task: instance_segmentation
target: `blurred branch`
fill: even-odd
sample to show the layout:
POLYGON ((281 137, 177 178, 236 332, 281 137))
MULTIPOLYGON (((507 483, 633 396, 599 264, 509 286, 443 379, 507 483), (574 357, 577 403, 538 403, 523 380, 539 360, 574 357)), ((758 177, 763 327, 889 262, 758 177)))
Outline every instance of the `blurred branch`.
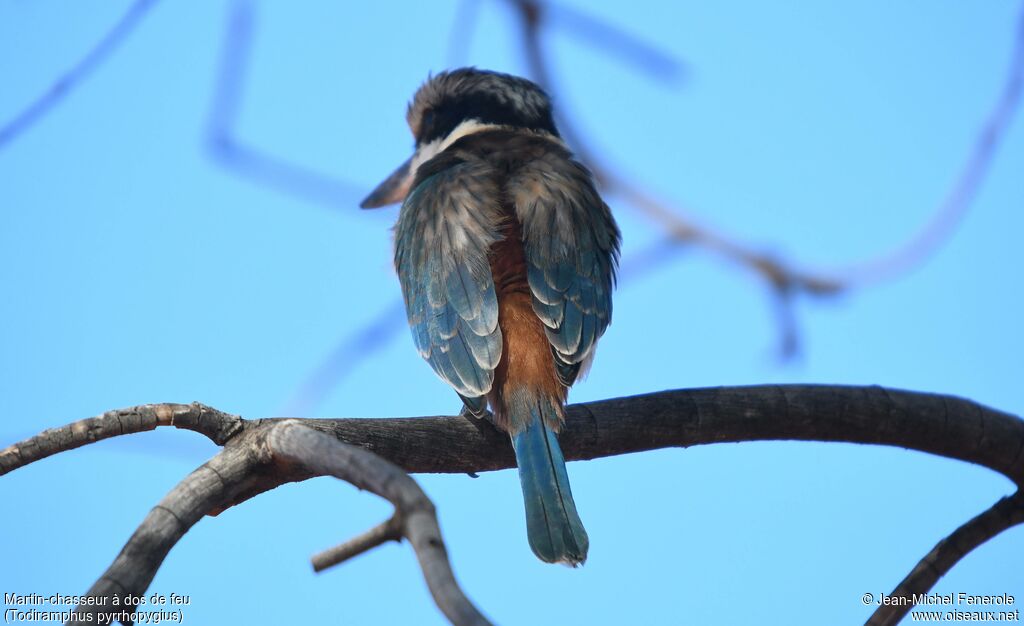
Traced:
MULTIPOLYGON (((779 355, 786 360, 800 351, 799 326, 795 306, 799 296, 827 297, 894 276, 924 262, 952 232, 954 224, 965 214, 1017 107, 1024 64, 1024 34, 1018 33, 1015 51, 1003 92, 947 201, 939 209, 920 234, 895 253, 843 272, 807 272, 776 256, 757 251, 697 223, 678 208, 660 200, 604 163, 588 146, 568 116, 560 116, 559 125, 566 138, 606 190, 617 195, 659 225, 668 236, 639 251, 623 263, 622 284, 676 258, 671 249, 693 245, 701 247, 759 275, 770 288, 771 300, 779 331, 779 355)), ((533 79, 553 93, 554 89, 541 34, 551 16, 569 33, 609 44, 601 48, 638 62, 638 66, 660 68, 654 75, 664 80, 683 72, 683 65, 669 56, 585 14, 556 5, 530 0, 506 0, 520 16, 522 43, 533 79)), ((315 406, 354 368, 378 349, 402 326, 402 316, 391 306, 386 313, 347 336, 306 379, 286 406, 301 413, 315 406)), ((452 32, 450 55, 463 56, 465 43, 480 0, 462 0, 452 32)))
MULTIPOLYGON (((638 71, 645 72, 665 82, 676 82, 685 77, 688 70, 685 63, 636 36, 589 14, 559 3, 546 3, 542 4, 553 26, 562 28, 566 33, 590 44, 594 50, 628 62, 638 71)), ((454 23, 450 31, 447 60, 452 67, 464 64, 471 37, 479 12, 481 0, 460 0, 456 10, 454 23)), ((540 2, 531 2, 530 4, 540 7, 540 2)))
MULTIPOLYGON (((764 278, 772 289, 780 326, 780 353, 784 359, 795 355, 799 346, 795 314, 792 308, 795 293, 805 292, 820 295, 831 295, 841 290, 842 286, 833 280, 805 274, 790 267, 774 257, 753 251, 709 229, 699 227, 692 221, 681 217, 680 211, 656 199, 643 189, 615 171, 591 150, 571 120, 562 109, 558 123, 563 135, 579 156, 588 166, 604 189, 620 196, 628 203, 659 225, 676 246, 697 245, 710 250, 729 260, 753 270, 764 278)), ((521 39, 531 74, 536 81, 550 93, 556 93, 550 71, 550 64, 543 47, 542 29, 546 22, 548 5, 534 0, 508 0, 520 17, 521 39)), ((669 256, 661 255, 651 263, 657 263, 669 256)), ((663 247, 665 243, 659 242, 656 246, 663 247)))
POLYGON ((403 329, 407 328, 405 306, 401 298, 396 298, 389 306, 356 330, 346 334, 335 346, 330 353, 303 381, 282 410, 285 414, 297 415, 310 413, 321 403, 330 391, 334 388, 363 361, 380 350, 403 329))
MULTIPOLYGON (((694 222, 677 208, 657 199, 598 158, 565 115, 559 121, 565 135, 608 192, 615 193, 658 224, 669 236, 636 256, 653 266, 672 259, 668 246, 698 245, 757 273, 770 285, 779 324, 782 356, 794 355, 800 346, 794 303, 801 294, 821 297, 886 280, 923 263, 951 234, 970 206, 1019 105, 1024 72, 1024 14, 1022 10, 1011 63, 1003 89, 951 191, 925 227, 904 246, 891 253, 840 272, 805 272, 780 259, 751 249, 694 222)), ((334 206, 350 204, 359 196, 359 188, 351 182, 296 165, 241 141, 235 134, 250 52, 255 11, 252 2, 238 0, 232 4, 225 37, 220 70, 208 119, 207 146, 214 161, 235 173, 305 198, 334 206)), ((520 16, 523 45, 533 77, 550 91, 555 90, 541 36, 543 26, 555 23, 569 34, 600 44, 599 48, 652 73, 657 78, 666 82, 685 73, 685 65, 637 38, 578 10, 534 0, 506 0, 520 16)), ((94 70, 133 29, 156 0, 136 0, 107 35, 45 93, 0 129, 0 147, 28 128, 94 70)), ((353 345, 370 352, 384 341, 361 342, 362 337, 385 337, 397 331, 401 323, 389 313, 347 338, 301 387, 289 407, 312 406, 356 363, 353 345)), ((457 26, 470 24, 479 0, 464 0, 457 26)), ((630 274, 639 276, 644 270, 638 264, 630 274)))
POLYGON ((130 6, 113 28, 105 35, 72 67, 57 79, 49 88, 12 119, 0 126, 0 148, 11 142, 19 135, 35 124, 58 103, 68 96, 75 87, 92 73, 107 57, 134 29, 143 16, 152 8, 157 0, 136 0, 130 6))
POLYGON ((673 82, 685 77, 687 69, 684 63, 639 38, 588 14, 558 2, 545 5, 554 25, 563 27, 569 35, 574 35, 590 42, 595 50, 628 61, 637 69, 649 73, 655 78, 664 82, 673 82))
POLYGON ((455 19, 450 30, 447 57, 449 67, 456 67, 464 65, 468 50, 470 46, 475 23, 478 17, 481 0, 459 0, 455 12, 455 19))
MULTIPOLYGON (((409 539, 437 604, 454 623, 483 623, 484 619, 462 593, 454 579, 437 526, 433 504, 405 472, 473 473, 515 467, 508 437, 485 421, 462 417, 307 419, 281 418, 250 421, 197 404, 133 407, 49 431, 0 452, 0 465, 5 472, 89 441, 170 424, 200 431, 223 444, 225 449, 183 481, 152 511, 89 594, 109 597, 143 593, 170 549, 195 522, 280 485, 322 475, 335 476, 390 500, 395 506, 395 518, 315 559, 319 569, 401 536, 409 539), (139 416, 119 433, 112 427, 118 416, 139 416), (90 439, 81 432, 99 433, 90 439)), ((898 446, 981 465, 1005 475, 1020 489, 1024 484, 1024 422, 1021 418, 955 397, 869 387, 795 385, 675 390, 568 406, 560 442, 567 460, 580 460, 665 448, 728 442, 779 440, 826 441, 898 446)), ((967 523, 937 545, 904 580, 893 594, 926 593, 961 557, 1004 530, 1024 522, 1024 502, 1018 492, 967 523)), ((881 612, 873 623, 894 623, 893 613, 881 612)))
MULTIPOLYGON (((621 194, 627 202, 658 223, 680 245, 699 245, 749 268, 764 277, 775 293, 783 326, 784 354, 796 348, 795 316, 791 309, 795 294, 823 296, 888 279, 923 263, 950 235, 971 204, 1019 104, 1021 86, 1024 81, 1024 14, 1022 10, 1010 66, 1000 97, 979 134, 973 150, 951 190, 930 221, 907 244, 889 254, 834 273, 804 272, 773 256, 759 253, 695 223, 677 208, 656 199, 603 162, 586 145, 569 118, 563 116, 559 121, 567 138, 609 192, 621 194)), ((219 74, 208 121, 207 146, 215 161, 236 173, 308 199, 334 206, 352 203, 361 194, 356 184, 288 162, 237 139, 234 130, 241 104, 244 78, 248 64, 255 10, 248 0, 237 0, 231 6, 219 74)), ((522 40, 532 74, 548 91, 554 91, 547 56, 542 49, 541 28, 551 23, 561 27, 569 34, 599 44, 594 47, 625 60, 667 82, 685 73, 685 64, 616 27, 570 7, 533 0, 506 0, 520 16, 522 40)), ((34 123, 90 74, 135 27, 156 0, 135 0, 114 27, 87 54, 44 93, 0 129, 0 147, 11 140, 34 123)), ((479 0, 463 0, 454 31, 462 30, 472 22, 479 0)))
MULTIPOLYGON (((1024 8, 1018 25, 1013 55, 1003 89, 950 193, 921 231, 895 252, 840 272, 804 271, 778 258, 751 249, 719 233, 698 225, 679 209, 655 198, 640 186, 618 173, 588 147, 570 118, 562 112, 559 123, 564 135, 606 190, 621 196, 631 205, 656 223, 679 245, 697 245, 750 269, 762 277, 773 291, 780 327, 782 357, 794 355, 799 347, 797 323, 793 306, 797 295, 827 296, 894 277, 924 263, 951 235, 955 226, 966 212, 990 167, 994 153, 1017 109, 1024 73, 1024 8)), ((536 81, 551 93, 556 93, 550 70, 549 59, 543 48, 542 32, 550 13, 565 11, 537 0, 507 0, 520 18, 521 39, 531 73, 536 81)), ((583 22, 575 21, 576 28, 583 22)))
POLYGON ((949 238, 970 207, 991 165, 997 149, 1005 136, 1019 106, 1024 74, 1024 3, 1021 4, 1009 67, 1000 93, 975 140, 974 146, 947 195, 930 220, 909 242, 887 255, 852 267, 840 273, 850 286, 865 286, 886 280, 910 270, 922 264, 949 238))
POLYGON ((648 273, 665 265, 678 258, 683 251, 673 238, 667 236, 641 249, 624 256, 618 269, 618 285, 625 285, 639 280, 648 273))
POLYGON ((255 10, 252 3, 246 0, 236 0, 231 6, 223 47, 219 72, 207 125, 207 147, 215 162, 234 173, 308 200, 336 207, 356 204, 361 189, 348 181, 295 164, 254 147, 237 138, 234 130, 241 105, 244 80, 249 60, 255 10))

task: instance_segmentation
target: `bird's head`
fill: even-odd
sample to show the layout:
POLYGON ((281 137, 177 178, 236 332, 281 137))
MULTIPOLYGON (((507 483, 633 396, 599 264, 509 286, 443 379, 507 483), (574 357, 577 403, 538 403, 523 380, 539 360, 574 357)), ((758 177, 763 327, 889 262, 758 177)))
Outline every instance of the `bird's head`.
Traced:
POLYGON ((488 128, 501 127, 529 130, 558 136, 553 120, 550 99, 544 91, 531 81, 511 75, 471 68, 464 68, 433 75, 419 88, 407 110, 407 120, 415 141, 415 153, 371 193, 360 205, 364 208, 374 208, 402 201, 409 192, 418 168, 463 136, 488 128))

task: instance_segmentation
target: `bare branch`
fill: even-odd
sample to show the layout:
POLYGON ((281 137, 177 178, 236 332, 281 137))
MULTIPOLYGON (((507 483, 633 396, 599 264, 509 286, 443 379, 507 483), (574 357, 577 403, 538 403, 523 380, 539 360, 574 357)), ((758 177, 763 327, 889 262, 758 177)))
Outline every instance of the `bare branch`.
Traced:
POLYGON ((38 435, 12 445, 0 451, 0 476, 48 456, 108 438, 153 430, 160 426, 172 426, 201 433, 218 445, 223 445, 242 428, 242 419, 198 403, 187 404, 150 404, 109 411, 99 416, 85 419, 57 428, 47 429, 38 435))
MULTIPOLYGON (((571 405, 566 408, 566 426, 559 437, 566 460, 585 460, 649 450, 727 442, 782 440, 845 442, 903 447, 980 465, 1001 473, 1019 486, 1024 486, 1024 422, 1019 417, 957 397, 877 387, 814 385, 760 385, 673 390, 571 405)), ((277 418, 247 421, 202 405, 143 405, 147 407, 202 407, 190 413, 194 420, 205 415, 222 415, 227 424, 236 419, 242 424, 233 433, 288 419, 332 435, 338 440, 373 452, 411 473, 473 473, 515 467, 509 438, 485 421, 456 416, 315 419, 277 418)), ((17 464, 24 466, 47 453, 17 464)))
MULTIPOLYGON (((314 474, 335 476, 387 499, 395 506, 395 516, 402 535, 408 539, 416 554, 429 589, 437 605, 454 625, 481 625, 490 623, 464 595, 454 577, 437 521, 434 506, 415 481, 397 466, 364 449, 343 443, 321 432, 304 426, 293 420, 287 420, 271 428, 267 436, 267 442, 273 454, 286 460, 301 465, 314 474)), ((376 535, 383 542, 388 531, 384 529, 376 535)))
MULTIPOLYGON (((780 440, 826 441, 898 446, 974 463, 1002 473, 1019 486, 1024 485, 1024 421, 1015 416, 956 397, 872 387, 807 385, 764 385, 676 390, 569 405, 565 429, 558 435, 566 460, 584 460, 664 448, 730 442, 780 440)), ((369 449, 412 473, 468 473, 512 468, 516 465, 508 437, 484 420, 444 417, 303 419, 299 422, 332 435, 339 440, 369 449)))
POLYGON ((967 522, 937 544, 917 565, 890 595, 905 598, 903 602, 880 605, 867 622, 867 626, 895 626, 914 606, 912 599, 917 594, 925 594, 943 576, 968 553, 1008 528, 1024 523, 1024 494, 1019 491, 1011 496, 1004 497, 989 509, 967 522))
POLYGON ((315 572, 319 572, 339 564, 388 541, 401 541, 402 535, 401 522, 397 516, 392 516, 387 521, 356 537, 337 546, 314 555, 311 560, 315 572))
POLYGON ((293 163, 244 143, 235 136, 234 127, 240 105, 250 49, 255 11, 251 3, 245 0, 236 0, 231 6, 227 31, 224 40, 219 76, 207 125, 207 147, 215 161, 235 173, 290 193, 335 207, 355 205, 362 193, 359 187, 345 180, 293 163))
POLYGON ((11 142, 19 135, 36 123, 57 104, 61 101, 105 59, 126 37, 135 28, 142 17, 152 8, 156 0, 136 0, 108 33, 76 64, 61 76, 42 94, 12 119, 0 127, 0 148, 11 142))
MULTIPOLYGON (((671 391, 569 406, 560 442, 567 459, 579 460, 666 447, 760 440, 817 440, 899 446, 979 464, 1004 474, 1020 488, 1024 483, 1024 420, 960 398, 871 387, 794 385, 723 388, 671 391)), ((437 418, 310 420, 302 421, 347 442, 356 443, 390 459, 412 472, 476 472, 515 466, 508 438, 484 421, 458 417, 437 418)), ((1007 528, 1024 521, 1020 495, 1014 495, 967 524, 937 546, 894 593, 924 593, 965 554, 1007 528)))
MULTIPOLYGON (((257 453, 259 448, 251 444, 255 435, 239 437, 218 454, 187 477, 166 495, 149 513, 112 563, 86 594, 107 599, 103 604, 86 605, 76 608, 77 613, 91 615, 91 619, 84 617, 67 622, 73 624, 83 623, 83 619, 92 623, 99 623, 98 614, 119 611, 112 603, 115 596, 123 600, 130 595, 138 596, 144 593, 170 550, 192 526, 204 516, 221 510, 252 480, 256 469, 263 460, 257 453)), ((120 606, 131 612, 131 605, 120 601, 120 606)))
MULTIPOLYGON (((396 506, 395 520, 317 558, 320 563, 348 558, 395 537, 390 523, 397 523, 415 551, 438 606, 456 623, 479 623, 483 618, 465 598, 454 579, 437 526, 433 505, 406 472, 472 473, 514 467, 514 459, 508 437, 485 421, 461 416, 369 419, 269 419, 248 421, 198 405, 146 405, 152 416, 125 427, 125 433, 172 422, 228 441, 224 451, 181 483, 152 511, 90 594, 107 597, 143 592, 172 545, 204 514, 213 514, 284 483, 304 480, 315 475, 333 475, 384 497, 396 506)), ((767 385, 668 391, 568 406, 566 427, 559 437, 566 459, 581 460, 654 449, 726 442, 777 440, 831 441, 898 446, 978 464, 1003 474, 1020 488, 1024 483, 1024 420, 961 398, 873 387, 798 385, 767 385)), ((893 594, 925 593, 961 557, 1005 529, 1024 522, 1024 496, 1014 494, 960 528, 933 549, 893 594)), ((94 440, 80 434, 90 429, 65 427, 75 438, 70 444, 35 446, 46 453, 22 452, 17 465, 94 440)), ((113 436, 112 417, 94 429, 113 436)), ((40 435, 41 441, 71 438, 40 435)), ((97 420, 120 414, 112 411, 97 420)))

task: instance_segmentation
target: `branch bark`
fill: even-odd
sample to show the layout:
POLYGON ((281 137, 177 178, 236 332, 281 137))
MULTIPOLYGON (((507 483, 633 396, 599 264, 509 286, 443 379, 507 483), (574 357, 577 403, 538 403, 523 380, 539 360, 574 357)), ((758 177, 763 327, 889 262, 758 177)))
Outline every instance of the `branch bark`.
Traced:
POLYGON ((915 567, 889 596, 906 598, 901 602, 879 606, 868 621, 866 626, 896 626, 913 607, 913 595, 929 589, 968 553, 1003 531, 1024 521, 1024 494, 1019 491, 1011 496, 1004 497, 984 512, 967 522, 937 544, 915 567))
MULTIPOLYGON (((655 393, 570 405, 560 442, 567 460, 584 460, 662 448, 730 442, 774 440, 828 441, 899 446, 982 465, 1005 475, 1019 487, 1024 483, 1024 421, 1015 416, 956 397, 872 387, 805 385, 766 385, 665 391, 655 393)), ((461 473, 497 470, 516 466, 508 438, 485 421, 443 417, 301 420, 306 425, 330 433, 338 439, 371 450, 412 473, 461 473)))
POLYGON ((240 417, 228 414, 199 403, 193 403, 188 405, 168 403, 143 405, 110 411, 98 416, 77 421, 61 427, 46 430, 34 437, 12 445, 0 451, 0 476, 26 465, 54 454, 113 437, 153 430, 160 426, 173 426, 203 434, 217 445, 223 446, 242 429, 244 421, 240 417))
POLYGON ((326 434, 302 425, 296 420, 288 420, 271 427, 267 440, 273 454, 288 461, 302 465, 313 474, 334 476, 387 499, 395 506, 397 526, 402 536, 408 539, 415 552, 429 589, 437 605, 454 625, 485 625, 490 624, 464 594, 455 580, 438 524, 434 505, 411 477, 395 465, 361 448, 340 442, 326 434))
MULTIPOLYGON (((410 540, 435 601, 453 623, 487 623, 460 590, 449 565, 431 502, 406 472, 472 473, 514 467, 514 458, 508 438, 485 421, 458 416, 369 419, 311 419, 277 418, 250 421, 200 405, 166 404, 124 409, 48 431, 0 451, 0 474, 49 455, 107 437, 169 425, 195 430, 226 446, 223 451, 183 481, 154 508, 89 594, 107 596, 143 593, 169 550, 202 515, 211 515, 279 485, 319 475, 333 475, 390 500, 396 507, 394 519, 315 559, 324 567, 401 536, 410 540)), ((810 440, 900 446, 981 465, 1007 476, 1019 489, 1024 483, 1024 420, 961 398, 873 387, 802 385, 767 385, 670 391, 571 405, 560 440, 566 459, 581 460, 660 448, 759 440, 810 440)), ((907 597, 926 592, 967 553, 1004 530, 1024 522, 1024 496, 1018 490, 940 541, 892 593, 907 597)), ((869 624, 895 624, 911 607, 883 606, 869 624)))
MULTIPOLYGON (((109 613, 119 613, 123 609, 130 613, 134 605, 123 601, 129 596, 140 596, 144 594, 169 551, 191 527, 206 515, 218 512, 258 475, 261 447, 253 444, 256 430, 252 430, 227 444, 223 450, 193 472, 173 489, 153 508, 130 538, 114 561, 85 594, 106 599, 103 603, 80 605, 76 609, 79 618, 69 620, 69 624, 92 623, 111 623, 109 613), (119 598, 119 606, 114 606, 113 597, 119 598), (100 613, 109 614, 105 620, 100 619, 100 613)), ((129 625, 131 620, 114 618, 129 625)))

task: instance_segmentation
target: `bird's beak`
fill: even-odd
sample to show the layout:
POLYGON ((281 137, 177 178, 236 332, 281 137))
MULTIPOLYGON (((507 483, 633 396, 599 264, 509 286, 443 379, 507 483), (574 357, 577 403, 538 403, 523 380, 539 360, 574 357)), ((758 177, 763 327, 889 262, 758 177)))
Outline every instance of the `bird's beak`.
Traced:
POLYGON ((415 172, 413 172, 411 165, 414 157, 410 157, 379 185, 361 202, 360 207, 364 209, 378 208, 403 201, 410 190, 415 172))

